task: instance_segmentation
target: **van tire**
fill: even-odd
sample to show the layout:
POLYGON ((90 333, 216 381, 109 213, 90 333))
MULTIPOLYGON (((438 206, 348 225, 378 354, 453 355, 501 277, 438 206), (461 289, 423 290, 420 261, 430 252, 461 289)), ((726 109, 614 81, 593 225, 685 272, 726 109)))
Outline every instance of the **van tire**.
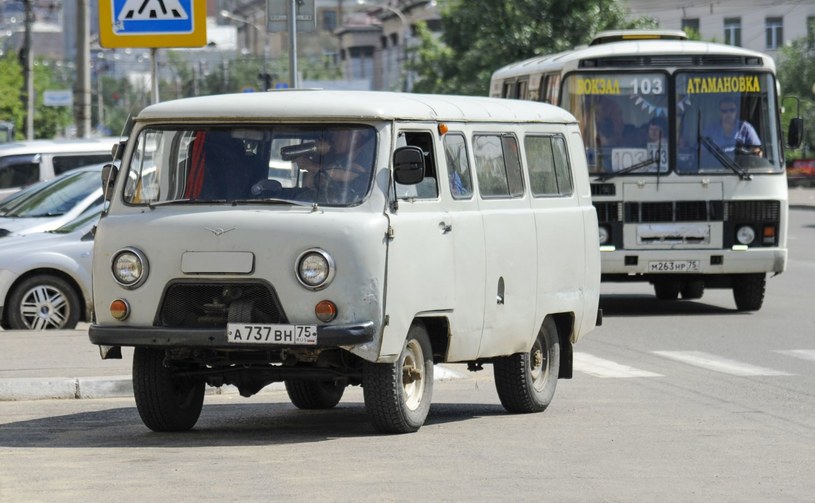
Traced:
POLYGON ((293 380, 285 380, 285 387, 288 395, 293 405, 300 409, 308 410, 327 409, 333 408, 340 402, 345 390, 345 385, 332 381, 308 381, 291 379, 293 380))
POLYGON ((202 410, 205 387, 205 381, 176 376, 173 370, 164 365, 165 351, 151 348, 137 347, 134 352, 133 365, 133 389, 138 412, 144 424, 153 431, 162 432, 173 432, 189 430, 196 424, 202 410))
POLYGON ((79 295, 74 287, 67 281, 59 277, 48 274, 38 274, 24 280, 14 288, 9 297, 6 307, 8 311, 8 324, 10 329, 21 330, 72 329, 76 327, 80 317, 81 304, 79 295))
POLYGON ((553 399, 559 374, 560 358, 560 349, 557 328, 552 317, 547 317, 530 351, 497 358, 493 362, 496 389, 503 407, 510 413, 531 413, 544 411, 553 399))
POLYGON ((427 416, 432 398, 433 382, 433 356, 429 337, 423 323, 417 321, 412 324, 399 358, 394 363, 377 363, 365 362, 363 369, 363 390, 366 409, 376 430, 383 433, 409 433, 417 431, 424 423, 427 416))
POLYGON ((766 281, 766 277, 764 273, 758 273, 754 274, 741 274, 732 276, 732 286, 734 298, 738 311, 757 311, 762 307, 765 291, 766 281))

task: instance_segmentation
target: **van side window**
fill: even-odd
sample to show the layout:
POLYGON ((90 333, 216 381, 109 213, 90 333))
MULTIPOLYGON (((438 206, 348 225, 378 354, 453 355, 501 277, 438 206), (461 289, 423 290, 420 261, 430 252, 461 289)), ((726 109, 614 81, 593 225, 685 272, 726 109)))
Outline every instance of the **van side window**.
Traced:
POLYGON ((479 193, 484 198, 499 198, 522 197, 524 189, 517 139, 512 135, 490 134, 474 135, 473 141, 477 175, 479 183, 479 193))
POLYGON ((572 186, 571 171, 566 152, 565 140, 559 136, 527 136, 524 141, 528 164, 531 191, 534 196, 545 196, 570 195, 573 190, 572 186))
POLYGON ((448 172, 450 191, 454 199, 470 199, 472 196, 472 181, 470 168, 465 139, 463 135, 458 133, 448 133, 443 137, 443 141, 448 172))
POLYGON ((69 155, 55 155, 52 160, 54 174, 59 175, 67 171, 80 167, 94 164, 98 164, 112 161, 112 154, 106 154, 91 154, 69 155))
POLYGON ((425 168, 424 179, 419 183, 413 186, 408 186, 397 184, 397 195, 401 198, 430 199, 436 199, 439 194, 437 175, 438 171, 436 167, 436 159, 433 147, 433 135, 429 132, 406 132, 400 133, 398 145, 415 146, 421 148, 425 156, 425 168))

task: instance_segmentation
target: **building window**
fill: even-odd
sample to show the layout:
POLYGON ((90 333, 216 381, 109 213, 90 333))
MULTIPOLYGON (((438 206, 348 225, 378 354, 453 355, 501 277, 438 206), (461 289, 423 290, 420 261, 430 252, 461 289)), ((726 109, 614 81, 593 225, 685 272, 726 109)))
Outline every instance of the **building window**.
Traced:
POLYGON ((692 32, 698 34, 699 30, 700 23, 699 18, 686 18, 681 21, 681 29, 687 32, 692 32))
POLYGON ((322 20, 322 30, 324 31, 333 32, 337 27, 337 12, 333 10, 324 10, 321 12, 322 20))
POLYGON ((726 44, 734 46, 741 46, 741 18, 724 18, 724 38, 726 44))
POLYGON ((783 43, 783 18, 779 17, 774 17, 770 18, 766 18, 766 48, 772 50, 780 48, 783 43))

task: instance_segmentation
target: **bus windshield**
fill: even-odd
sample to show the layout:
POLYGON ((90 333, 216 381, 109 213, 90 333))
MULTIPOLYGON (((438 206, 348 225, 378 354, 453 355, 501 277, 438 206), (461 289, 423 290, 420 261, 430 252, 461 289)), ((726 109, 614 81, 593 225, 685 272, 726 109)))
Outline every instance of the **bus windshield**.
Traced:
POLYGON ((709 72, 680 72, 676 73, 677 159, 676 167, 679 174, 748 172, 759 173, 777 172, 782 171, 779 148, 780 142, 776 118, 773 112, 777 107, 773 78, 770 74, 739 72, 709 72))
POLYGON ((606 178, 627 174, 667 174, 670 170, 680 174, 710 174, 737 175, 747 179, 753 173, 775 173, 781 171, 780 137, 774 112, 777 108, 773 76, 769 73, 720 71, 681 71, 672 76, 665 73, 575 72, 565 76, 560 104, 576 116, 582 128, 590 172, 606 178))
POLYGON ((580 122, 585 143, 590 173, 605 174, 632 171, 639 173, 666 173, 668 169, 668 76, 663 73, 571 73, 564 80, 561 106, 569 110, 580 122))

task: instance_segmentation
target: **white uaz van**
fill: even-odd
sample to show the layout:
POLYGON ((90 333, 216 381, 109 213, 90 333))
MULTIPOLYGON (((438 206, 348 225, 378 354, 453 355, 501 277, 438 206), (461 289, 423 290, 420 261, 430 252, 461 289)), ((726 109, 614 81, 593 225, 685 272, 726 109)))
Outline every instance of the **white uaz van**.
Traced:
POLYGON ((125 146, 120 170, 110 167, 109 210, 98 225, 94 249, 93 286, 96 320, 90 329, 90 341, 101 346, 103 358, 121 357, 120 346, 134 346, 133 383, 137 407, 144 423, 156 432, 192 429, 201 412, 205 386, 234 385, 247 397, 273 382, 284 382, 291 401, 299 408, 320 409, 337 405, 347 385, 361 385, 373 425, 382 432, 412 432, 421 427, 429 411, 435 363, 463 363, 472 371, 492 363, 500 402, 511 412, 541 412, 552 400, 557 379, 572 377, 572 345, 598 323, 599 257, 597 218, 591 203, 584 151, 576 120, 564 110, 544 104, 484 98, 383 93, 298 90, 192 98, 158 104, 143 109, 125 146))

